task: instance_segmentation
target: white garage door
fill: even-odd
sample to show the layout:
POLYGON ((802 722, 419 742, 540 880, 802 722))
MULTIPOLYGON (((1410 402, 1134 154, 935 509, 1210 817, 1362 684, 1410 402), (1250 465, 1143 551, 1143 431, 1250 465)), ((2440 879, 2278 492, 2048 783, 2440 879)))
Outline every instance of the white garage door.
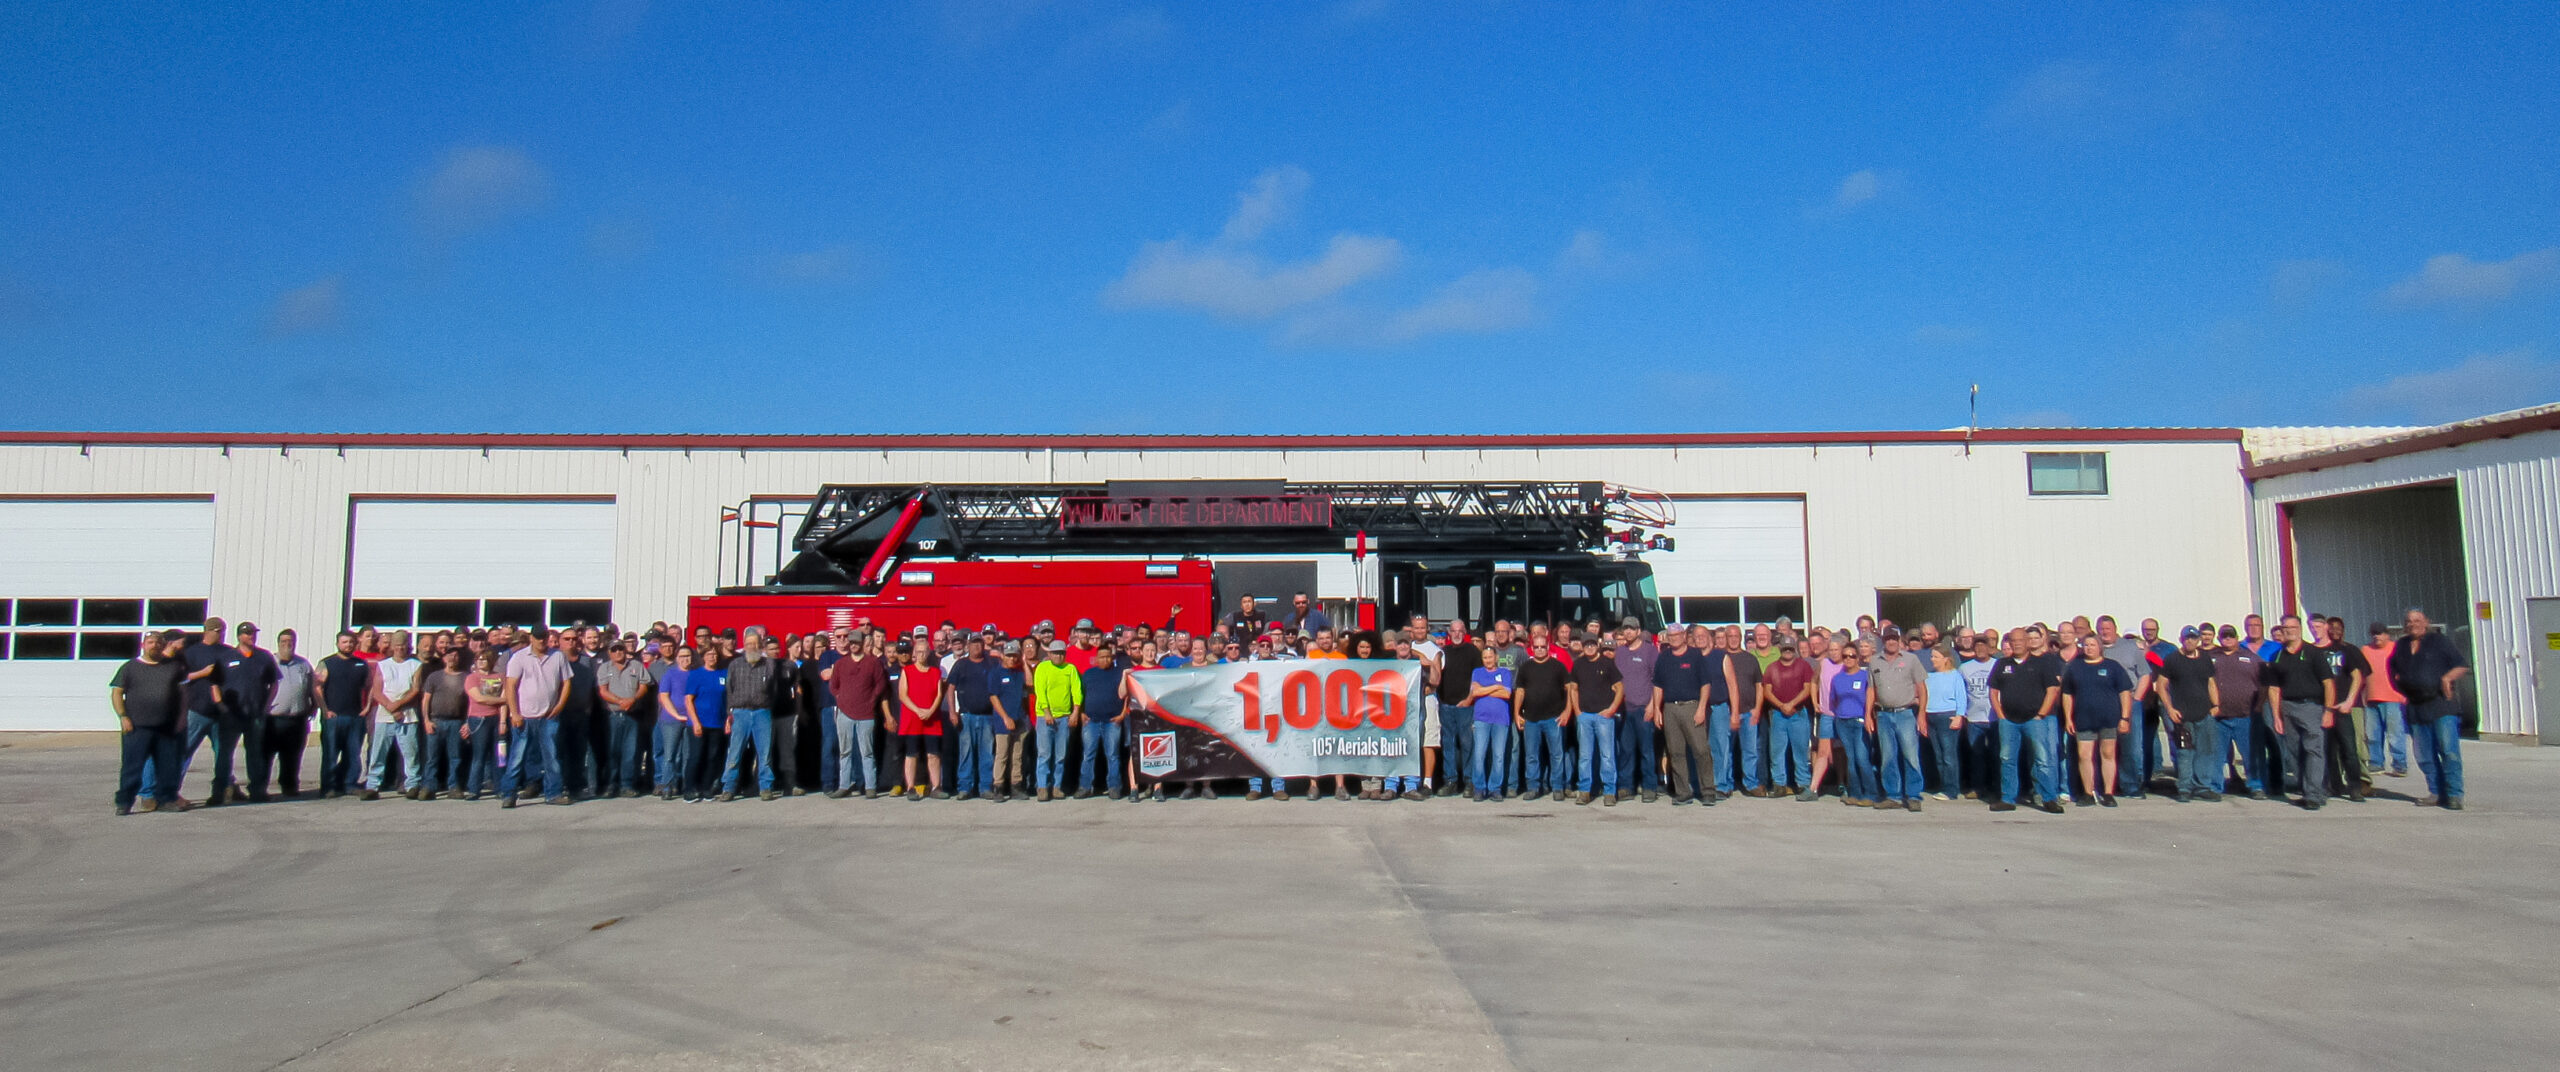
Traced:
POLYGON ((139 635, 148 627, 198 628, 206 615, 212 563, 213 503, 208 500, 0 501, 0 730, 112 730, 116 725, 105 694, 114 666, 137 653, 139 635))
POLYGON ((1693 623, 1768 622, 1782 616, 1803 621, 1806 578, 1804 511, 1801 499, 1693 499, 1676 501, 1676 524, 1666 532, 1675 540, 1675 550, 1644 555, 1655 570, 1656 591, 1664 600, 1667 620, 1693 623))
POLYGON ((587 622, 599 624, 611 618, 616 512, 612 502, 500 501, 361 501, 356 505, 349 566, 350 624, 389 627, 426 627, 587 622))

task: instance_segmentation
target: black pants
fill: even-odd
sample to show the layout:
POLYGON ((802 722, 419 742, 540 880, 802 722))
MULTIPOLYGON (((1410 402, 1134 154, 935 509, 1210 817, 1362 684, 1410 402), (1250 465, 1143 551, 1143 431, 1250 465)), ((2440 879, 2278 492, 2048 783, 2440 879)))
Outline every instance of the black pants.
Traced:
POLYGON ((285 796, 291 797, 300 794, 300 774, 302 759, 309 736, 309 720, 301 716, 256 716, 245 720, 245 741, 248 752, 248 787, 253 800, 268 797, 271 775, 285 796))
POLYGON ((724 729, 705 728, 699 735, 689 736, 688 771, 692 795, 698 797, 708 796, 717 791, 727 755, 728 735, 724 729))
POLYGON ((121 735, 121 775, 114 802, 120 809, 132 807, 143 789, 143 769, 147 762, 152 767, 155 784, 150 788, 153 799, 165 805, 177 800, 179 783, 182 776, 183 729, 178 727, 158 728, 138 727, 121 735))

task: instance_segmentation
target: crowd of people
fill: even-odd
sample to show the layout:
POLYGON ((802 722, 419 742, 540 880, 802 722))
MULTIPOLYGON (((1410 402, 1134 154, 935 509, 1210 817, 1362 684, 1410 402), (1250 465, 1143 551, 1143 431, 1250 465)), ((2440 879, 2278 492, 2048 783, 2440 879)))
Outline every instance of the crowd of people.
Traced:
MULTIPOLYGON (((1233 782, 1141 780, 1126 746, 1133 671, 1275 658, 1416 660, 1424 721, 1419 775, 1384 779, 1330 777, 1332 798, 1515 800, 1713 805, 1736 795, 1921 811, 1923 798, 2058 812, 2160 793, 2180 801, 2289 797, 2305 808, 2366 799, 2376 776, 2405 777, 2414 760, 2426 783, 2418 804, 2462 809, 2460 651, 2416 609, 2396 629, 2374 622, 2359 646, 2335 616, 2181 626, 2172 639, 2150 618, 2128 635, 2111 616, 1993 630, 1861 619, 1850 629, 1689 625, 1650 633, 1640 622, 1494 623, 1486 635, 1417 617, 1398 630, 1341 632, 1301 595, 1276 619, 1247 599, 1212 630, 1040 622, 1024 636, 949 623, 899 634, 864 622, 818 634, 593 626, 342 632, 315 663, 286 629, 265 649, 254 624, 152 634, 109 683, 123 735, 117 812, 188 809, 178 787, 205 744, 213 745, 208 806, 303 796, 305 747, 318 723, 317 797, 570 802, 625 797, 728 802, 742 795, 1006 800, 1218 798, 1233 782)), ((1247 779, 1246 800, 1325 797, 1325 779, 1247 779)))

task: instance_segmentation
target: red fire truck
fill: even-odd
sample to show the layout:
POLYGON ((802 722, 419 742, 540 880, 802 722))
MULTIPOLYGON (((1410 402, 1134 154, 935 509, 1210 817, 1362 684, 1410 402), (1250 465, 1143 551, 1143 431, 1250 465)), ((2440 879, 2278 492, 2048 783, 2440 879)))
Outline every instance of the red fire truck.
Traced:
MULTIPOLYGON (((1082 485, 826 485, 812 501, 790 539, 790 558, 760 583, 726 587, 689 601, 690 626, 803 633, 866 622, 897 631, 949 622, 971 630, 991 624, 1016 635, 1047 619, 1062 633, 1081 618, 1103 627, 1142 623, 1204 631, 1271 575, 1242 580, 1273 558, 1345 556, 1357 581, 1349 626, 1365 627, 1423 612, 1438 621, 1462 617, 1480 631, 1496 619, 1567 621, 1637 617, 1653 629, 1662 621, 1650 570, 1635 552, 1670 549, 1670 538, 1645 532, 1671 524, 1670 504, 1658 494, 1601 483, 1296 483, 1280 481, 1117 481, 1082 485)), ((744 525, 752 514, 742 506, 728 519, 744 525)))

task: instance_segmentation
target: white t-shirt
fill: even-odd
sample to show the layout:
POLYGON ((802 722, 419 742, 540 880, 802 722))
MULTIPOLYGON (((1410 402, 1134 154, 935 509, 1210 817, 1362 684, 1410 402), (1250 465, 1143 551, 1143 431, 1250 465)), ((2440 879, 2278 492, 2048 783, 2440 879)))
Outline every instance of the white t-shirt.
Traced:
MULTIPOLYGON (((410 691, 418 676, 421 665, 417 659, 394 659, 386 657, 375 664, 381 695, 395 697, 410 691)), ((376 705, 375 718, 376 723, 406 722, 416 717, 417 707, 414 698, 408 705, 395 711, 376 705)))

